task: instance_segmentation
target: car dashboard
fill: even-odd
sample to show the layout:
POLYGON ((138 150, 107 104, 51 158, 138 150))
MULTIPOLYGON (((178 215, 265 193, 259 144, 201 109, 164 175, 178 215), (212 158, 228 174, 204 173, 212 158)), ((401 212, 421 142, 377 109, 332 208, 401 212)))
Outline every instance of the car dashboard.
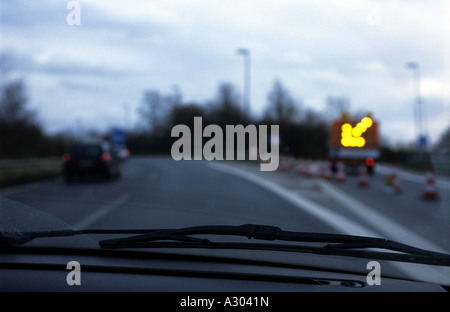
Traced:
POLYGON ((166 252, 145 252, 88 250, 28 248, 9 248, 0 254, 0 292, 180 292, 250 292, 254 293, 301 292, 435 292, 447 291, 444 287, 434 284, 384 277, 379 285, 371 285, 366 282, 367 274, 358 274, 350 272, 307 266, 278 263, 270 261, 195 255, 166 252))

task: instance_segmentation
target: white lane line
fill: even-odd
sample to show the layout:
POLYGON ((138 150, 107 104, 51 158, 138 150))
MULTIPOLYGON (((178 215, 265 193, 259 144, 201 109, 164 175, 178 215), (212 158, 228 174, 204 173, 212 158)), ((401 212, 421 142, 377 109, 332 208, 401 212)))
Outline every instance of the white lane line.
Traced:
POLYGON ((322 190, 332 197, 351 213, 369 222, 377 231, 404 243, 413 245, 420 248, 428 249, 443 253, 448 253, 449 251, 439 246, 409 230, 406 227, 379 213, 375 210, 362 202, 346 194, 327 182, 322 180, 317 180, 322 190))
POLYGON ((275 183, 262 179, 259 177, 246 171, 232 167, 215 163, 207 164, 212 168, 226 173, 235 175, 250 181, 267 189, 293 204, 302 210, 327 223, 332 227, 342 232, 350 232, 355 235, 368 236, 375 236, 376 234, 367 230, 355 222, 321 205, 308 199, 297 192, 294 192, 284 188, 275 183))
POLYGON ((97 210, 92 214, 86 217, 75 225, 73 227, 76 229, 85 229, 89 226, 113 211, 122 205, 126 202, 131 198, 131 193, 125 193, 118 198, 112 202, 104 206, 97 210))
MULTIPOLYGON (((376 237, 384 237, 367 228, 335 212, 324 206, 309 200, 298 193, 287 190, 274 183, 264 179, 246 171, 229 166, 215 163, 208 163, 208 167, 227 173, 235 175, 248 180, 263 187, 287 200, 303 211, 307 212, 323 221, 339 231, 346 234, 376 237)), ((443 267, 436 268, 432 267, 423 267, 419 265, 417 270, 411 265, 406 266, 401 263, 392 262, 392 265, 413 279, 426 280, 433 282, 439 281, 446 284, 450 283, 450 272, 449 268, 443 267)), ((378 227, 382 227, 382 234, 386 228, 398 226, 395 222, 379 216, 372 220, 365 215, 363 219, 375 226, 374 222, 384 222, 387 220, 390 222, 378 224, 378 227)), ((405 235, 411 234, 407 230, 403 229, 396 231, 395 230, 391 234, 403 236, 399 239, 392 237, 393 240, 397 240, 401 242, 406 242, 401 238, 405 235)), ((344 206, 351 205, 352 211, 359 207, 357 202, 349 197, 345 199, 344 206)), ((415 234, 413 241, 418 241, 422 244, 429 243, 415 234)), ((430 243, 437 251, 442 251, 441 248, 430 243)), ((364 212, 366 213, 371 208, 365 207, 364 212)), ((373 217, 375 214, 369 214, 373 217)), ((409 242, 410 238, 406 237, 409 242)), ((343 200, 343 196, 339 199, 343 200)))
MULTIPOLYGON (((431 250, 442 253, 449 253, 449 251, 422 237, 411 231, 402 225, 386 217, 370 207, 350 196, 342 192, 327 182, 320 179, 318 182, 323 190, 350 212, 366 221, 380 233, 387 236, 391 239, 400 242, 421 248, 431 250)), ((428 279, 432 276, 439 280, 444 281, 448 284, 450 281, 450 267, 441 267, 437 268, 430 267, 429 266, 425 276, 420 276, 418 271, 413 273, 418 276, 422 279, 428 279)))

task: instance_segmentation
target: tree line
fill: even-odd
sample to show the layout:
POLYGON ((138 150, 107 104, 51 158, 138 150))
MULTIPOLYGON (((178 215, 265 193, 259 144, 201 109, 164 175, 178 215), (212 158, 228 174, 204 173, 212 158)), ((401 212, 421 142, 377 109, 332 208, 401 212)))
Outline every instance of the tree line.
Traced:
POLYGON ((21 80, 14 80, 6 83, 1 87, 0 102, 0 159, 21 158, 30 158, 51 157, 61 155, 65 148, 66 142, 65 138, 60 135, 49 135, 45 133, 38 119, 37 112, 28 107, 28 101, 25 83, 21 80))
MULTIPOLYGON (((294 98, 281 81, 276 80, 267 94, 267 101, 261 116, 256 118, 243 109, 240 94, 232 83, 222 83, 218 85, 215 96, 211 99, 202 103, 185 101, 179 89, 175 88, 167 95, 155 89, 145 90, 142 94, 142 101, 137 111, 141 125, 128 131, 127 136, 128 147, 132 154, 170 154, 172 144, 178 139, 171 136, 172 127, 183 124, 193 129, 194 117, 202 117, 203 125, 214 124, 224 129, 228 125, 279 125, 279 153, 305 158, 327 158, 330 117, 304 106, 301 100, 294 98)), ((26 87, 23 80, 5 82, 0 89, 0 159, 17 158, 47 157, 60 156, 73 138, 63 134, 50 135, 45 133, 38 119, 37 112, 29 108, 26 87)), ((383 144, 381 151, 382 159, 402 161, 410 157, 411 151, 404 149, 398 150, 383 144)), ((326 99, 328 105, 327 109, 336 113, 349 109, 349 101, 345 98, 334 98, 330 97, 326 99)), ((449 151, 449 133, 448 129, 436 146, 449 151)), ((108 140, 109 133, 105 132, 97 135, 108 140)))
POLYGON ((143 127, 128 134, 128 143, 131 151, 136 154, 161 153, 168 153, 176 138, 171 137, 171 131, 174 126, 181 124, 186 125, 193 131, 194 125, 194 117, 202 117, 203 126, 211 124, 217 125, 225 130, 226 125, 241 125, 245 127, 249 125, 279 125, 280 153, 289 154, 299 157, 320 158, 326 157, 328 153, 328 123, 322 115, 310 109, 304 109, 301 102, 293 97, 280 81, 275 81, 267 96, 267 103, 261 117, 255 118, 242 107, 241 98, 235 86, 229 83, 223 83, 218 86, 215 97, 206 103, 184 102, 182 96, 176 88, 171 94, 165 95, 156 90, 148 90, 144 92, 141 106, 138 111, 143 122, 143 127))

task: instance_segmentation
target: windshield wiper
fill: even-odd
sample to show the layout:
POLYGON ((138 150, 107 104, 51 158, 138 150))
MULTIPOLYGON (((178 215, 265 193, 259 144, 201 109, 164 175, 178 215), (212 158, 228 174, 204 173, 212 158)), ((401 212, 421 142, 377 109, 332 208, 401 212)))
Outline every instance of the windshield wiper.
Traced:
POLYGON ((8 246, 26 243, 36 238, 71 236, 83 234, 134 234, 134 235, 121 238, 102 240, 98 244, 103 248, 194 248, 267 250, 310 253, 356 257, 447 266, 450 266, 450 255, 422 249, 382 238, 337 234, 286 231, 274 226, 251 224, 236 226, 211 225, 190 227, 176 229, 110 230, 72 230, 7 233, 0 233, 0 246, 8 246), (208 239, 193 237, 193 235, 207 235, 240 236, 256 240, 313 243, 308 245, 302 244, 256 243, 228 242, 214 242, 208 239))

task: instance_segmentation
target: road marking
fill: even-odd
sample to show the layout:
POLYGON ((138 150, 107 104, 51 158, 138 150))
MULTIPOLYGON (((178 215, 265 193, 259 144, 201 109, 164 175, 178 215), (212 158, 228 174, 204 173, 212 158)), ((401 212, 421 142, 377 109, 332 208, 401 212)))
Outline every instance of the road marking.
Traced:
MULTIPOLYGON (((379 214, 377 214, 369 207, 360 203, 351 197, 343 194, 338 197, 339 192, 330 186, 323 189, 333 196, 352 212, 364 217, 364 219, 379 231, 378 233, 369 229, 353 221, 348 218, 333 211, 326 207, 307 199, 297 192, 290 191, 272 182, 262 179, 253 173, 222 164, 214 163, 208 163, 209 167, 223 172, 235 175, 250 181, 265 188, 290 202, 300 209, 311 214, 341 232, 346 234, 376 237, 382 237, 379 233, 384 233, 389 228, 391 239, 401 242, 415 242, 411 245, 423 245, 428 249, 433 249, 439 252, 446 252, 446 251, 432 243, 409 231, 399 224, 379 214)), ((416 269, 414 264, 405 264, 392 262, 392 265, 413 279, 429 281, 434 283, 438 282, 444 284, 450 284, 450 268, 446 267, 434 267, 418 265, 416 269)))
MULTIPOLYGON (((226 173, 236 175, 250 181, 267 189, 298 207, 302 210, 327 223, 339 231, 349 231, 356 235, 361 235, 365 236, 369 235, 367 229, 363 228, 355 222, 323 206, 308 199, 297 192, 294 192, 284 188, 275 183, 263 179, 251 173, 232 167, 215 163, 212 163, 208 165, 214 169, 222 171, 226 173)), ((370 233, 371 237, 375 235, 374 233, 370 233)))
POLYGON ((447 253, 448 251, 412 232, 402 225, 385 216, 362 202, 346 194, 327 182, 322 180, 318 181, 322 190, 332 197, 351 213, 360 217, 367 221, 381 233, 385 233, 399 241, 419 247, 433 250, 437 252, 447 253))
MULTIPOLYGON (((371 224, 378 232, 388 236, 393 240, 421 248, 431 250, 442 253, 448 253, 449 251, 424 238, 409 230, 402 225, 392 220, 377 212, 372 208, 339 190, 327 182, 322 180, 318 181, 325 192, 337 201, 341 203, 342 206, 352 213, 362 218, 371 224)), ((448 284, 450 280, 450 267, 441 267, 437 268, 429 267, 426 273, 422 274, 418 273, 421 271, 413 272, 409 272, 421 279, 428 279, 433 275, 433 280, 438 279, 448 284)))
POLYGON ((118 198, 112 202, 102 207, 73 226, 75 230, 76 229, 86 229, 86 228, 100 219, 106 216, 129 200, 131 197, 131 193, 125 193, 118 198))

